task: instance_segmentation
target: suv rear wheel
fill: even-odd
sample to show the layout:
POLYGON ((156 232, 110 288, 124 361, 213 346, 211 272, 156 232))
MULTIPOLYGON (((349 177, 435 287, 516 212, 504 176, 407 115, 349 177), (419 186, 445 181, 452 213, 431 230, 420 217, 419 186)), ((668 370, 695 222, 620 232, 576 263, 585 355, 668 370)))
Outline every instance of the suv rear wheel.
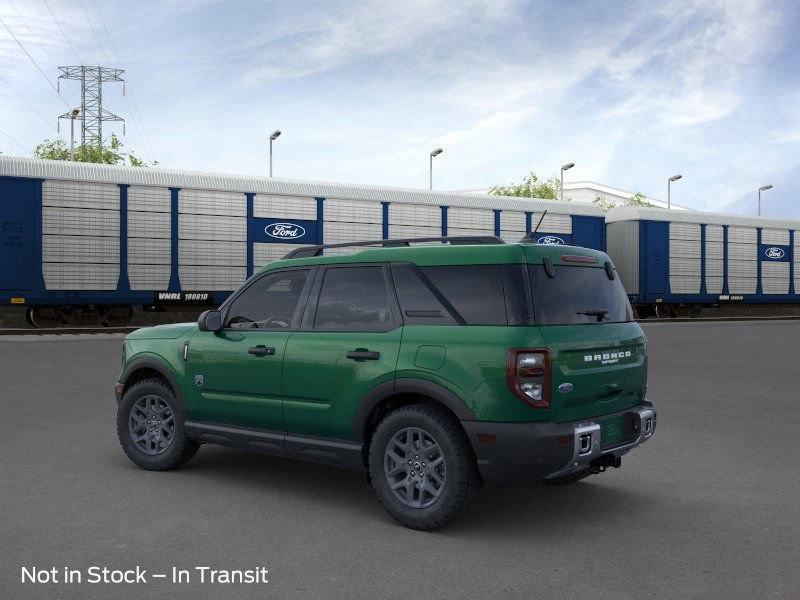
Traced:
POLYGON ((172 390, 163 380, 153 378, 139 381, 130 386, 125 392, 118 409, 117 422, 117 431, 121 446, 130 460, 143 469, 160 471, 177 468, 193 457, 200 445, 185 435, 183 411, 172 390))
POLYGON ((478 496, 482 483, 471 448, 457 420, 445 411, 431 406, 418 404, 399 408, 384 418, 375 431, 370 448, 369 461, 370 477, 379 499, 388 513, 405 526, 420 530, 433 530, 444 526, 468 510, 478 496))

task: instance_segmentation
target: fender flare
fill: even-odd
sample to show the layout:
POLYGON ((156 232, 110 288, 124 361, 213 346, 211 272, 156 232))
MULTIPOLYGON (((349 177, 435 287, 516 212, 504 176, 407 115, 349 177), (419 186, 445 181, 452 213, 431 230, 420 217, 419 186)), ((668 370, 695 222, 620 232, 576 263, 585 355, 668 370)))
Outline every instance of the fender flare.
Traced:
MULTIPOLYGON (((120 375, 118 381, 121 384, 126 385, 131 375, 137 371, 143 369, 151 369, 157 372, 165 378, 173 390, 179 403, 184 407, 184 398, 182 389, 170 368, 161 361, 153 357, 146 356, 140 358, 134 359, 127 365, 120 375)), ((121 402, 121 392, 117 399, 118 403, 121 402)))
POLYGON ((352 420, 352 427, 353 441, 364 442, 364 430, 370 416, 374 410, 382 401, 391 396, 399 394, 417 394, 429 397, 448 408, 460 420, 476 420, 476 416, 463 400, 442 385, 426 380, 414 378, 400 378, 377 385, 362 400, 352 420))

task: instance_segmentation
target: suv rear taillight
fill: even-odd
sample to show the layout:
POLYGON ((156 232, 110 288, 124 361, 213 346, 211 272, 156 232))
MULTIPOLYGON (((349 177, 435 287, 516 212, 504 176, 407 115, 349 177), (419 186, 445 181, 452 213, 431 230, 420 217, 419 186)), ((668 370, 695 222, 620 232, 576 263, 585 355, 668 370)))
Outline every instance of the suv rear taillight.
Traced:
POLYGON ((551 368, 549 351, 545 349, 511 349, 508 354, 507 371, 507 383, 512 392, 520 399, 534 408, 546 408, 550 407, 551 389, 551 368))

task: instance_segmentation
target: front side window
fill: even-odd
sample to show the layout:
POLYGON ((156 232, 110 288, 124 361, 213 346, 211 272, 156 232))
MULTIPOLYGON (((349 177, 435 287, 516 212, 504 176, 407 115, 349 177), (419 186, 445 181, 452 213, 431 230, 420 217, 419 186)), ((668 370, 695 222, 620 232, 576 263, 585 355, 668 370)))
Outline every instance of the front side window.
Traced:
POLYGON ((325 271, 318 302, 313 327, 318 330, 359 331, 387 331, 393 322, 383 266, 366 266, 364 267, 350 267, 330 268, 325 271))
POLYGON ((244 290, 232 303, 227 314, 227 327, 238 329, 288 329, 292 327, 301 295, 309 274, 309 270, 293 270, 273 273, 261 277, 244 290))
POLYGON ((610 280, 604 268, 573 266, 555 266, 552 277, 548 277, 542 265, 532 265, 530 269, 533 291, 534 314, 536 323, 543 325, 554 325, 627 322, 633 320, 632 312, 628 298, 618 276, 610 280))

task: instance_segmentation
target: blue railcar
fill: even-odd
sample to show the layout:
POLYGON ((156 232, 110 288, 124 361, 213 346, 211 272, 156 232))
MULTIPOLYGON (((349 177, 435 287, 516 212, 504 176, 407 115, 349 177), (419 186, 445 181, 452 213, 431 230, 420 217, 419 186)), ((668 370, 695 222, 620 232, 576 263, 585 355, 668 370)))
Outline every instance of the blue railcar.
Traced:
POLYGON ((651 208, 623 207, 613 209, 606 215, 608 252, 615 264, 632 302, 642 317, 654 313, 662 316, 697 315, 702 307, 732 302, 743 303, 796 303, 800 301, 800 286, 796 278, 800 265, 799 239, 800 221, 651 208))
POLYGON ((148 168, 135 168, 0 156, 0 304, 26 307, 31 323, 50 326, 83 323, 123 324, 129 320, 133 306, 155 309, 219 304, 255 270, 300 245, 353 242, 358 240, 471 235, 496 235, 515 242, 539 226, 534 239, 539 243, 572 244, 605 250, 605 228, 602 210, 592 205, 528 199, 291 180, 148 168))

